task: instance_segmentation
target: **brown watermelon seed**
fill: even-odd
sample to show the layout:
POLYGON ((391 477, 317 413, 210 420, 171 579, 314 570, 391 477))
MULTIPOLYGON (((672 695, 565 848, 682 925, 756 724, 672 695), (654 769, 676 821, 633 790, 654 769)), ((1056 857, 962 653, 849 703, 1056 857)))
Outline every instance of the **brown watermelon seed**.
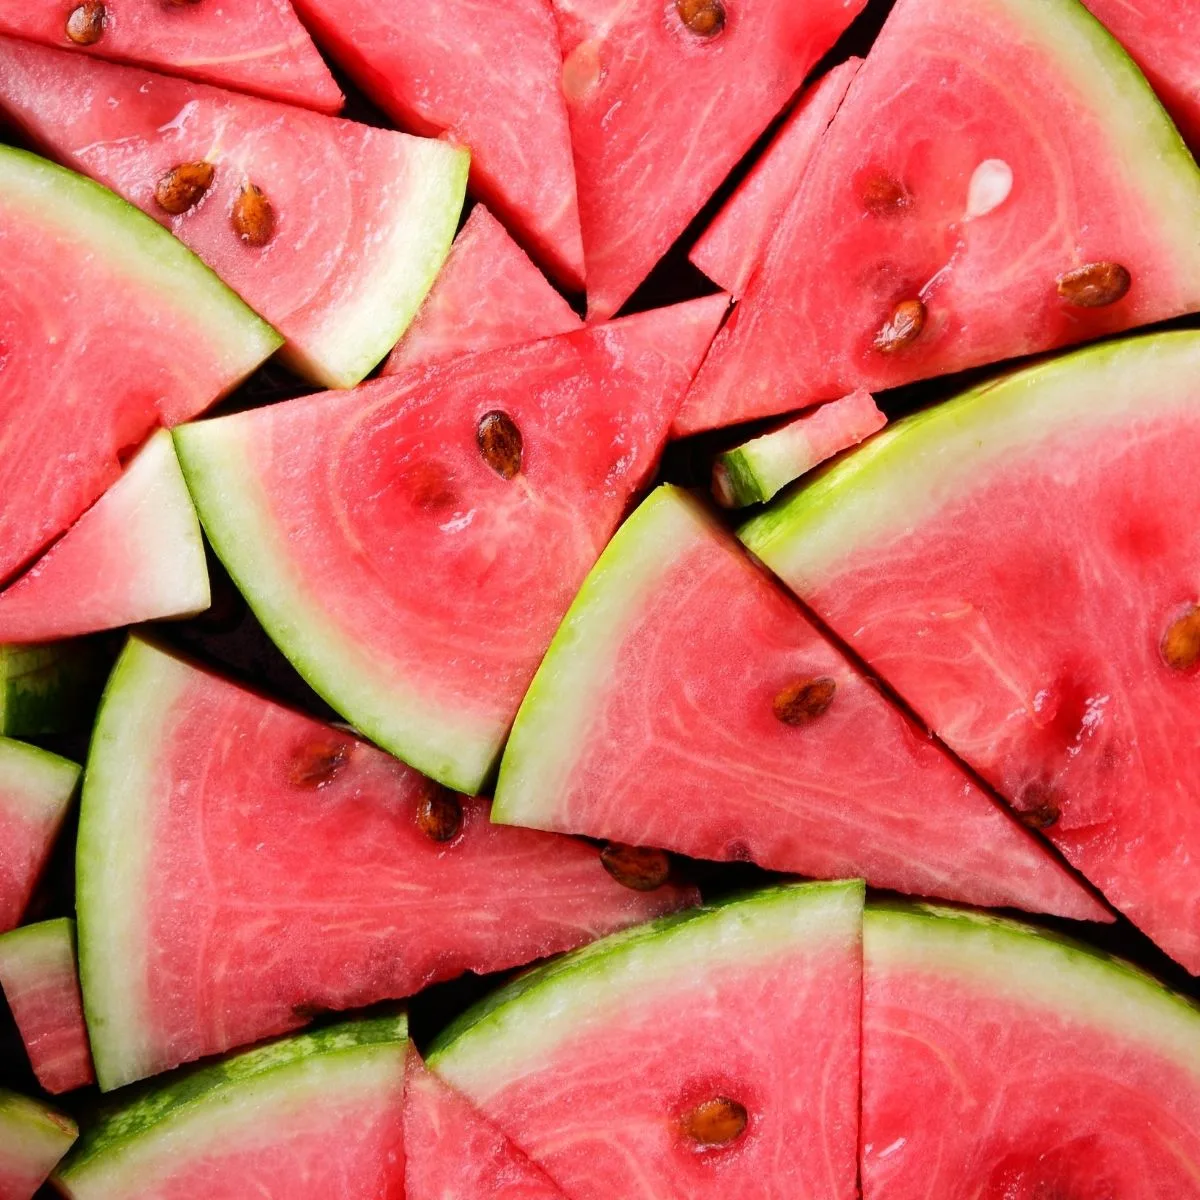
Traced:
POLYGON ((601 850, 600 859, 605 870, 621 885, 636 891, 653 891, 665 884, 670 874, 670 859, 664 851, 646 847, 637 847, 609 841, 601 850))
POLYGON ((421 831, 431 840, 438 843, 446 843, 457 837, 462 828, 463 814, 461 803, 457 795, 442 787, 433 785, 421 801, 417 810, 417 824, 421 831))
POLYGON ((726 12, 722 0, 676 0, 676 10, 680 20, 689 31, 704 38, 709 38, 721 33, 726 21, 726 12))
POLYGON ((1127 268, 1117 262, 1101 261, 1087 264, 1059 275, 1056 280, 1057 294, 1069 304, 1079 307, 1094 308, 1109 306, 1121 300, 1131 288, 1131 276, 1127 268))
POLYGON ((874 347, 882 353, 889 354, 898 352, 915 342, 922 332, 926 322, 926 307, 920 299, 906 299, 897 304, 889 318, 876 334, 874 340, 874 347))
POLYGON ((349 761, 351 750, 350 743, 331 734, 319 737, 298 747, 294 753, 289 768, 289 778, 293 786, 317 790, 323 788, 333 781, 349 761))
POLYGON ((681 1117, 681 1124, 684 1134, 700 1148, 726 1147, 742 1135, 748 1123, 747 1109, 740 1103, 725 1096, 717 1096, 698 1105, 681 1117))
POLYGON ((65 32, 68 39, 77 45, 86 46, 96 44, 104 34, 107 18, 106 5, 99 0, 86 0, 71 11, 66 21, 65 32))
POLYGON ((1179 617, 1170 624, 1164 634, 1160 646, 1160 651, 1165 662, 1173 670, 1182 672, 1192 670, 1200 660, 1200 607, 1192 605, 1179 617))
POLYGON ((1028 827, 1037 830, 1048 829, 1057 823, 1061 816, 1061 810, 1051 802, 1045 802, 1030 808, 1021 810, 1018 815, 1020 820, 1028 827))
POLYGON ((201 160, 178 164, 165 173, 158 181, 155 188, 155 199, 160 208, 173 215, 180 215, 190 210, 202 199, 212 184, 215 174, 214 164, 201 160))
POLYGON ((231 216, 231 223, 236 234, 246 244, 255 247, 262 247, 270 241, 275 231, 275 214, 272 206, 262 190, 255 184, 246 181, 235 200, 231 216))
POLYGON ((521 472, 523 455, 523 438, 517 425, 507 413, 497 410, 486 413, 481 419, 477 427, 477 442, 485 463, 504 479, 510 480, 521 472))
POLYGON ((873 215, 883 217, 894 216, 908 208, 911 203, 911 196, 902 183, 885 174, 876 174, 869 177, 864 183, 861 193, 862 202, 866 210, 873 215))
POLYGON ((828 676, 791 683, 777 694, 773 703, 774 714, 782 723, 792 726, 806 725, 824 714, 832 704, 836 690, 836 681, 828 676))

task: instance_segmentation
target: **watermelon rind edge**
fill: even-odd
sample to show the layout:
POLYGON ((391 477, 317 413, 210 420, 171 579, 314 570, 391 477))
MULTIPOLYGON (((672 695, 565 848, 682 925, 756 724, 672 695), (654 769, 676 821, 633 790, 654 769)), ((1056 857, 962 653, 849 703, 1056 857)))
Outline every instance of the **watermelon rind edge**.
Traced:
POLYGON ((76 953, 75 921, 68 917, 61 917, 22 926, 0 935, 0 978, 9 975, 37 973, 44 958, 49 966, 56 967, 61 960, 64 941, 68 946, 73 960, 76 953))

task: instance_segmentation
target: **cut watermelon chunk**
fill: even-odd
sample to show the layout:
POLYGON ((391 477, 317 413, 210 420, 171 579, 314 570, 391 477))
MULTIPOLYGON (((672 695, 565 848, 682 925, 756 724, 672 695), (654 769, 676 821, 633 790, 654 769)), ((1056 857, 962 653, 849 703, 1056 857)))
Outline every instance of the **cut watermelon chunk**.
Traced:
POLYGON ((116 667, 98 721, 87 766, 77 860, 81 979, 97 1074, 105 1091, 178 1064, 297 1027, 320 1010, 340 1010, 408 995, 431 983, 470 970, 485 973, 520 965, 693 901, 692 889, 667 886, 645 895, 622 887, 607 873, 595 848, 579 841, 491 826, 486 802, 460 800, 348 733, 285 709, 134 638, 116 667))
POLYGON ((39 1102, 0 1088, 0 1195, 6 1200, 31 1200, 78 1136, 78 1130, 72 1120, 39 1102))
POLYGON ((33 738, 70 732, 87 728, 112 661, 111 654, 106 654, 102 639, 92 638, 38 645, 0 644, 0 737, 33 738))
POLYGON ((122 476, 40 561, 0 595, 0 641, 25 643, 57 640, 146 621, 195 614, 209 607, 210 592, 202 535, 168 432, 160 430, 136 456, 122 476))
POLYGON ((373 0, 298 0, 297 8, 322 43, 371 98, 402 127, 471 148, 471 187, 557 279, 573 288, 582 289, 584 262, 567 117, 560 87, 561 57, 547 0, 512 0, 485 6, 470 0, 446 0, 401 6, 382 5, 373 0))
POLYGON ((716 343, 681 412, 676 431, 689 432, 804 407, 863 388, 871 391, 1105 335, 1200 308, 1200 173, 1143 78, 1114 40, 1075 0, 898 0, 875 46, 853 83, 741 304, 716 343))
POLYGON ((583 322, 484 206, 476 205, 453 245, 444 266, 412 326, 384 364, 384 374, 393 374, 411 367, 443 361, 461 354, 512 346, 577 329, 583 322))
POLYGON ((666 486, 652 495, 615 537, 577 597, 527 695, 505 754, 492 817, 496 820, 669 849, 704 859, 750 859, 773 869, 827 879, 859 873, 874 885, 913 893, 1104 920, 1104 910, 1043 848, 900 714, 817 632, 795 605, 688 494, 666 486))
POLYGON ((248 303, 288 339, 281 357, 299 373, 323 387, 351 387, 375 368, 408 325, 445 260, 462 206, 469 158, 466 152, 439 142, 357 124, 142 70, 0 38, 0 105, 55 159, 96 179, 167 226, 248 303), (245 197, 264 196, 271 215, 250 219, 245 197))
POLYGON ((223 0, 220 4, 150 0, 105 0, 76 3, 71 0, 0 0, 0 34, 157 70, 330 113, 340 110, 344 97, 288 0, 223 0))
POLYGON ((81 771, 77 765, 39 748, 5 738, 0 738, 0 933, 14 928, 19 922, 65 818, 81 771))
POLYGON ((742 295, 803 178, 825 132, 841 104, 862 60, 855 57, 834 68, 807 92, 745 178, 692 248, 688 259, 720 287, 738 298, 742 295))
POLYGON ((188 427, 177 434, 181 463, 212 544, 270 635, 312 686, 341 714, 381 746, 452 788, 475 793, 488 781, 523 694, 570 601, 618 523, 632 495, 652 471, 679 401, 727 306, 718 295, 512 349, 494 351, 367 384, 352 394, 311 397, 188 427))
POLYGON ((910 1200, 950 1196, 1024 1200, 1065 1196, 1133 1200, 1196 1195, 1200 1144, 1200 1011, 1141 972, 1078 944, 1015 924, 948 910, 890 907, 868 909, 865 924, 862 1155, 863 1200, 910 1200))
POLYGON ((869 393, 860 390, 844 398, 826 403, 769 432, 720 455, 714 466, 712 491, 719 503, 726 507, 740 507, 769 500, 785 486, 836 454, 857 444, 886 425, 886 419, 869 393))
POLYGON ((848 1200, 856 1197, 861 963, 861 884, 781 887, 619 935, 525 976, 458 1020, 430 1055, 430 1065, 494 1119, 575 1200, 639 1196, 703 1200, 762 1195, 767 1180, 782 1194, 848 1200))
POLYGON ((407 1070, 404 1121, 406 1160, 406 1200, 498 1200, 567 1200, 551 1179, 465 1098, 426 1069, 415 1052, 410 1050, 407 1070))
POLYGON ((407 1033, 403 1015, 344 1022, 267 1045, 185 1073, 110 1108, 86 1132, 53 1181, 70 1200, 188 1200, 198 1197, 220 1200, 256 1195, 302 1200, 404 1200, 403 1102, 407 1033))
POLYGON ((27 926, 0 936, 0 983, 37 1078, 45 1090, 56 1095, 95 1082, 84 1021, 77 969, 74 921, 64 918, 27 926))
POLYGON ((0 273, 0 370, 3 374, 4 404, 0 411, 0 439, 5 447, 0 477, 0 581, 8 577, 81 515, 118 476, 120 456, 146 439, 157 426, 191 419, 244 378, 278 347, 278 336, 165 230, 98 185, 21 151, 0 146, 0 240, 5 268, 0 273))
POLYGON ((1178 517, 1200 503, 1200 482, 1194 469, 1200 447, 1200 333, 1177 333, 1113 343, 1013 375, 897 424, 744 528, 743 540, 906 697, 939 735, 1012 801, 1028 822, 1042 828, 1111 902, 1189 969, 1200 973, 1200 741, 1195 720, 1200 652, 1196 564, 1200 559, 1200 532, 1178 517))
POLYGON ((554 0, 563 52, 562 85, 570 119, 586 265, 589 318, 607 319, 621 307, 804 80, 806 75, 856 16, 865 0, 776 0, 744 5, 714 0, 554 0))

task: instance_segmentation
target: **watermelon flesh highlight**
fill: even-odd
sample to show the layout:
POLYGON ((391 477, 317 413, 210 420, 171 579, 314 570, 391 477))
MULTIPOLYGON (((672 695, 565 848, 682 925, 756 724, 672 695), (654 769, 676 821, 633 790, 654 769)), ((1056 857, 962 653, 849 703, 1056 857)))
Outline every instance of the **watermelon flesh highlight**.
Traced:
POLYGON ((445 260, 462 206, 468 163, 468 152, 431 140, 374 128, 171 77, 0 38, 0 106, 58 161, 97 180, 165 225, 288 340, 280 354, 302 376, 325 387, 352 387, 376 366, 406 328, 445 260), (205 162, 215 170, 212 184, 192 208, 172 216, 157 200, 159 182, 178 166, 205 162), (265 245, 248 244, 235 230, 229 216, 248 182, 263 191, 274 213, 274 231, 265 245))
POLYGON ((60 1094, 95 1082, 85 1025, 77 971, 74 921, 63 918, 21 928, 0 936, 0 985, 22 1038, 29 1060, 42 1087, 52 1094, 60 1094))
POLYGON ((374 742, 454 789, 476 793, 487 784, 523 694, 574 594, 656 462, 678 404, 726 308, 726 297, 712 296, 524 346, 484 353, 369 383, 350 394, 311 397, 192 426, 176 435, 181 462, 211 542, 269 634, 318 693, 374 742), (481 420, 498 411, 514 423, 523 444, 518 474, 507 479, 487 462, 478 441, 481 420))
POLYGON ((675 425, 680 434, 801 408, 863 388, 872 391, 1091 339, 1200 308, 1200 173, 1142 77, 1113 39, 1073 0, 899 0, 833 122, 740 306, 715 343, 675 425), (1059 296, 1059 277, 1094 264, 1111 264, 1112 284, 1097 287, 1092 298, 1113 301, 1087 308, 1059 296), (890 322, 920 303, 924 316, 899 337, 890 322), (1120 299, 1117 271, 1127 270, 1131 286, 1120 299))
POLYGON ((77 1129, 73 1121, 40 1102, 0 1088, 0 1195, 6 1200, 32 1200, 40 1187, 77 1137, 77 1129))
POLYGON ((840 106, 862 60, 853 57, 834 68, 808 90, 741 183, 697 241, 689 254, 689 260, 720 288, 736 297, 742 296, 809 165, 824 134, 840 106))
POLYGON ((329 113, 339 112, 344 98, 288 0, 225 0, 220 4, 164 4, 159 0, 104 0, 106 19, 100 40, 82 47, 66 35, 66 22, 75 5, 25 0, 0 0, 0 34, 109 60, 133 64, 329 113))
POLYGON ((570 306, 482 204, 476 205, 454 242, 444 266, 411 327, 385 362, 383 374, 394 374, 405 369, 450 359, 458 355, 512 346, 574 330, 583 323, 570 306))
POLYGON ((481 5, 471 0, 444 0, 402 7, 381 5, 372 0, 299 0, 296 7, 317 38, 372 100, 403 128, 471 148, 471 189, 515 234, 528 251, 560 282, 573 289, 583 288, 584 261, 567 118, 560 87, 561 61, 553 19, 544 0, 505 0, 504 4, 481 5))
POLYGON ((862 1175, 864 1200, 916 1200, 934 1196, 971 1196, 986 1200, 1035 1200, 1063 1196, 1155 1200, 1196 1195, 1200 1170, 1200 1012, 1141 973, 1092 950, 1015 925, 944 910, 869 910, 865 920, 864 971, 862 1175))

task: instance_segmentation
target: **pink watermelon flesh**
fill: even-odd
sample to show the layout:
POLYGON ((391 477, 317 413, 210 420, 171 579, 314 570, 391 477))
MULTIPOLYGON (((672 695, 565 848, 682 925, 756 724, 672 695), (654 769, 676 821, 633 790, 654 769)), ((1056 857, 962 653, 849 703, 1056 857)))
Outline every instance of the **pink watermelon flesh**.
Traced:
POLYGON ((352 393, 307 398, 191 426, 176 435, 182 464, 209 538, 268 632, 315 689, 372 740, 450 787, 476 793, 487 783, 525 690, 572 598, 654 465, 678 403, 724 312, 726 297, 714 296, 520 347, 475 355, 366 384, 352 393), (515 426, 523 446, 518 474, 508 479, 486 460, 478 442, 481 420, 499 411, 515 426))
POLYGON ((415 321, 385 363, 383 374, 394 374, 408 368, 427 365, 463 354, 508 347, 574 330, 582 324, 578 316, 483 205, 476 205, 453 245, 449 255, 415 321))
POLYGON ((494 819, 678 851, 700 859, 751 859, 772 869, 822 878, 860 875, 873 885, 918 894, 1104 920, 1104 910, 1062 866, 885 699, 809 622, 798 607, 686 493, 665 487, 654 494, 617 535, 578 597, 530 690, 509 742, 496 794, 494 819), (831 688, 827 708, 802 724, 788 724, 775 715, 776 697, 806 682, 831 688))
POLYGON ((164 3, 160 0, 104 0, 105 21, 101 38, 89 45, 80 45, 67 36, 67 21, 77 5, 67 0, 0 0, 0 34, 114 61, 133 64, 330 113, 341 110, 343 96, 288 0, 224 0, 220 3, 164 3))
POLYGON ((416 1052, 410 1050, 406 1072, 404 1122, 406 1158, 406 1200, 537 1200, 567 1200, 551 1179, 465 1098, 425 1068, 416 1052))
POLYGON ((862 388, 871 391, 1105 335, 1200 308, 1200 174, 1143 79, 1113 40, 1074 0, 898 0, 867 61, 857 75, 742 302, 717 340, 680 413, 677 434, 806 407, 862 388), (1110 302, 1087 308, 1059 295, 1059 278, 1091 265, 1099 282, 1089 298, 1110 302), (915 304, 925 316, 895 332, 915 304), (1128 272, 1129 290, 1120 298, 1120 269, 1128 272))
POLYGON ((595 848, 579 841, 492 826, 485 800, 451 800, 428 780, 349 734, 294 713, 135 639, 118 665, 102 710, 85 788, 79 847, 81 969, 97 1072, 104 1090, 185 1062, 295 1028, 320 1010, 341 1010, 408 995, 465 971, 484 973, 517 966, 695 900, 692 890, 668 885, 650 894, 631 891, 609 877, 595 848), (426 803, 459 804, 462 832, 438 843, 417 822, 426 803), (129 856, 113 858, 113 845, 129 846, 129 856), (121 772, 136 771, 141 788, 121 772))
POLYGON ((800 5, 784 0, 749 3, 725 0, 723 28, 707 37, 687 28, 673 3, 651 0, 555 0, 563 55, 562 86, 569 112, 587 276, 589 318, 605 319, 618 310, 664 254, 863 6, 863 0, 814 0, 800 5))
POLYGON ((582 290, 584 261, 567 118, 560 87, 561 60, 552 17, 544 0, 505 0, 503 4, 481 5, 471 0, 441 0, 401 6, 381 5, 374 0, 298 0, 297 7, 317 38, 382 110, 407 129, 470 147, 472 190, 513 230, 526 248, 564 285, 582 290))
POLYGON ((853 58, 833 69, 808 91, 739 186, 695 244, 688 257, 693 264, 726 292, 741 297, 800 183, 825 132, 841 104, 862 60, 853 58))

